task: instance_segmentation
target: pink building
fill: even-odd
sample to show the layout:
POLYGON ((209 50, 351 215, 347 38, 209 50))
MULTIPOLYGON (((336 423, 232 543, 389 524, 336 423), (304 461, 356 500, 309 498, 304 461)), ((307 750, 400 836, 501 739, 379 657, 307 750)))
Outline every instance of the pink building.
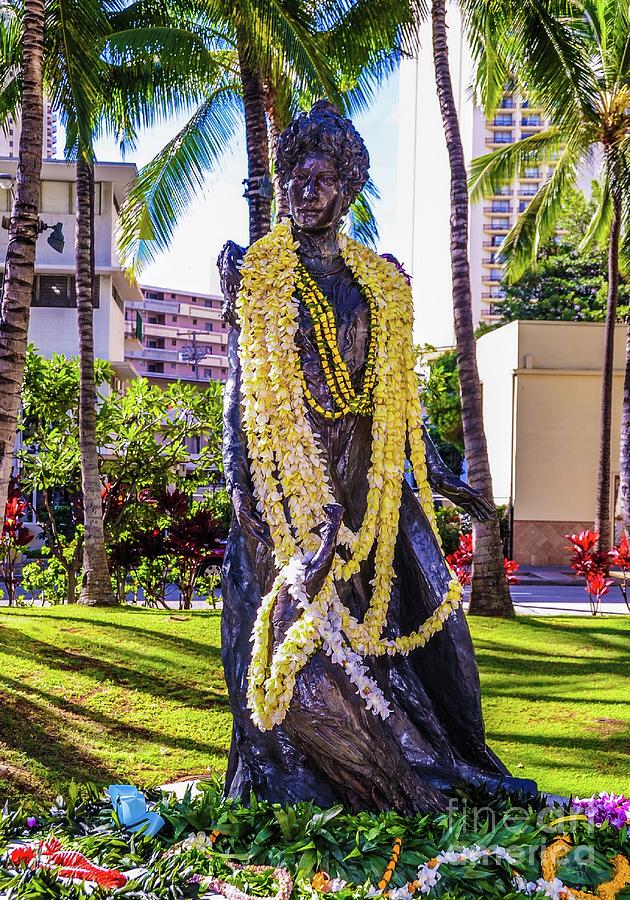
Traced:
POLYGON ((164 384, 175 379, 203 383, 212 380, 226 381, 227 375, 227 327, 221 318, 222 299, 216 295, 189 293, 150 286, 141 286, 143 301, 125 303, 126 359, 133 364, 140 375, 155 383, 164 384))

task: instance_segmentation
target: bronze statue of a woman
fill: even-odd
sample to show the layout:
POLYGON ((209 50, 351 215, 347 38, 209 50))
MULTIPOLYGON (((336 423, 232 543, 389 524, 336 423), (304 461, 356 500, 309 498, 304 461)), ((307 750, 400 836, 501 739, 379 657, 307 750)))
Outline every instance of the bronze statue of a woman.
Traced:
POLYGON ((354 809, 395 809, 404 813, 444 807, 447 794, 459 783, 535 790, 534 784, 513 779, 485 743, 478 674, 457 583, 444 560, 436 530, 432 487, 480 519, 490 515, 489 503, 446 469, 423 428, 414 369, 411 294, 407 279, 397 266, 339 233, 340 222, 367 179, 369 157, 359 133, 329 104, 322 101, 294 120, 278 140, 276 166, 287 191, 291 216, 246 251, 228 243, 219 258, 226 315, 231 324, 224 424, 224 470, 234 509, 223 572, 222 654, 234 723, 226 783, 229 794, 283 802, 311 800, 325 806, 340 801, 354 809), (418 496, 404 477, 406 461, 413 464, 418 496))

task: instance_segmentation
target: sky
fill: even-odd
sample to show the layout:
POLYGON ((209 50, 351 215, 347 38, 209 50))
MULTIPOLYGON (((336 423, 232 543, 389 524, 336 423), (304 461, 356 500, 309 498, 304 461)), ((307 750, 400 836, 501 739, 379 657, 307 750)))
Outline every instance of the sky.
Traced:
MULTIPOLYGON (((199 293, 218 293, 219 287, 215 259, 226 240, 230 239, 247 246, 247 204, 243 196, 243 180, 247 175, 243 136, 228 147, 219 169, 208 175, 205 192, 194 201, 178 228, 169 251, 163 254, 142 272, 141 283, 199 293)), ((355 122, 365 141, 371 158, 371 175, 381 194, 381 200, 374 203, 380 234, 379 249, 396 254, 396 167, 398 126, 398 75, 393 75, 383 86, 366 114, 356 117, 355 122)), ((182 118, 142 133, 136 151, 126 155, 125 160, 141 166, 150 160, 178 130, 186 119, 182 118)), ((96 149, 97 159, 102 162, 119 161, 121 156, 112 140, 98 141, 96 149)))

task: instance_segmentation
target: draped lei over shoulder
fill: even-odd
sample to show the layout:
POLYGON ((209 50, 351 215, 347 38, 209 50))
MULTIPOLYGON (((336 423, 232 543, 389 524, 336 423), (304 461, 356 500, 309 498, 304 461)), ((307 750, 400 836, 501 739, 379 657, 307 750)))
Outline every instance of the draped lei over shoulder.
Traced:
POLYGON ((338 237, 344 261, 370 302, 371 375, 369 405, 364 395, 362 412, 372 416, 371 460, 365 516, 357 533, 342 524, 337 541, 346 549, 345 558, 337 552, 320 592, 310 600, 305 589, 305 567, 320 543, 311 530, 326 519, 325 506, 335 502, 319 443, 306 414, 308 396, 295 337, 298 329, 297 282, 304 286, 304 278, 289 220, 284 220, 248 250, 242 268, 242 281, 237 300, 243 418, 254 489, 259 511, 270 530, 278 576, 259 607, 252 635, 252 656, 248 674, 247 702, 254 722, 263 732, 282 722, 291 701, 297 676, 313 654, 321 650, 342 667, 373 714, 386 718, 390 712, 387 700, 363 664, 366 656, 406 654, 428 642, 462 601, 462 587, 453 573, 442 601, 429 618, 410 634, 388 639, 384 637, 394 573, 394 556, 408 441, 421 507, 439 543, 431 488, 428 482, 412 333, 413 308, 409 282, 394 264, 342 234, 338 237), (354 576, 374 548, 375 574, 371 598, 362 623, 353 617, 339 598, 336 585, 354 576), (271 617, 281 589, 286 588, 301 612, 277 648, 271 648, 271 617))

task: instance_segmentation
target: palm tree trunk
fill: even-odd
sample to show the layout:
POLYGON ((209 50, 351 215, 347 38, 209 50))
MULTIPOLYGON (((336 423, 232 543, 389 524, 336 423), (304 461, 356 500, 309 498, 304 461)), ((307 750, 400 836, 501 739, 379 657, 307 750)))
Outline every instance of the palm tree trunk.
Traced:
POLYGON ((630 320, 627 326, 625 375, 624 381, 620 455, 620 497, 621 517, 626 536, 630 541, 630 320))
POLYGON ((110 605, 116 602, 112 588, 105 548, 101 494, 102 488, 99 475, 96 433, 96 391, 94 371, 93 300, 94 282, 92 245, 93 187, 94 170, 92 164, 79 157, 77 161, 76 260, 76 291, 80 357, 79 429, 85 533, 84 540, 82 583, 79 602, 88 605, 110 605))
POLYGON ((25 0, 23 26, 23 50, 22 65, 23 85, 17 183, 10 223, 9 238, 5 267, 0 330, 0 508, 2 521, 6 503, 13 462, 13 454, 16 434, 34 278, 42 159, 43 120, 42 72, 44 32, 44 0, 25 0))
POLYGON ((244 103, 247 155, 248 159, 248 188, 246 194, 249 206, 249 238, 251 244, 270 231, 271 217, 271 197, 262 197, 259 191, 263 179, 269 179, 269 144, 264 102, 264 94, 260 74, 251 62, 244 37, 240 32, 237 36, 237 45, 244 103))
MULTIPOLYGON (((276 102, 275 94, 273 90, 268 88, 265 94, 266 97, 265 106, 270 125, 270 130, 273 156, 275 160, 277 144, 279 138, 285 125, 280 115, 276 102)), ((284 185, 280 179, 277 171, 274 165, 273 178, 273 183, 274 189, 276 218, 278 221, 289 216, 288 196, 284 185)))
MULTIPOLYGON (((492 485, 482 413, 481 387, 478 372, 473 324, 468 253, 468 203, 467 174, 449 66, 445 6, 444 0, 432 0, 432 32, 434 64, 438 96, 449 157, 451 176, 451 215, 450 222, 454 317, 458 364, 460 376, 464 441, 471 485, 493 501, 492 485)), ((514 612, 504 568, 498 518, 495 514, 490 521, 474 524, 474 558, 469 613, 478 615, 513 616, 514 612)))
POLYGON ((597 480, 597 490, 594 529, 599 535, 599 548, 606 552, 611 546, 611 476, 610 472, 611 454, 611 436, 614 342, 619 286, 619 243, 621 224, 621 203, 619 197, 613 192, 613 215, 610 229, 608 255, 608 288, 604 345, 604 358, 602 376, 600 430, 600 447, 597 480))

